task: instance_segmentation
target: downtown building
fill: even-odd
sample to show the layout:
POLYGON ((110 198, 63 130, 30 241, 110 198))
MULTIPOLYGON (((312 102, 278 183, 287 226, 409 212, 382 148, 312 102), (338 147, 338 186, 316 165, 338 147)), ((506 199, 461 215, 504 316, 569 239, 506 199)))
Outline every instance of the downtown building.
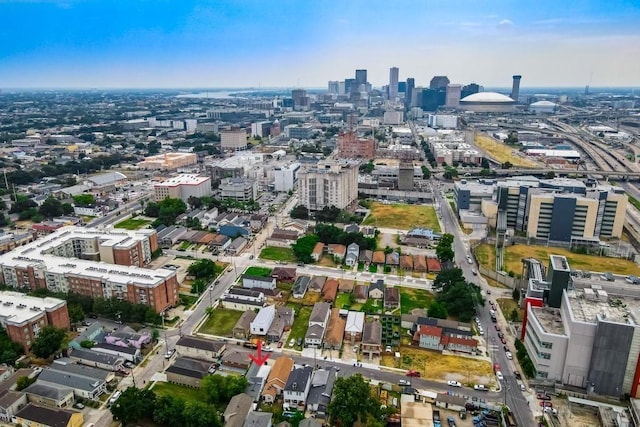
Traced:
POLYGON ((168 198, 180 199, 186 203, 190 197, 194 197, 199 198, 205 196, 209 196, 212 194, 211 177, 204 177, 192 174, 181 174, 154 185, 154 200, 158 202, 168 198))
POLYGON ((376 148, 375 139, 373 138, 359 138, 354 131, 349 131, 340 134, 338 137, 338 156, 342 159, 353 159, 358 158, 371 159, 375 157, 376 148))
POLYGON ((195 165, 198 163, 197 155, 193 153, 184 153, 177 152, 173 153, 167 153, 146 157, 143 161, 138 164, 139 169, 148 170, 153 170, 170 171, 195 165))
POLYGON ((116 298, 126 300, 132 303, 148 305, 159 313, 176 304, 178 300, 178 283, 175 271, 163 269, 154 270, 142 268, 151 261, 153 252, 159 248, 155 230, 102 230, 79 227, 63 227, 50 235, 0 255, 0 283, 6 286, 23 290, 47 289, 53 292, 73 292, 93 298, 116 298))
POLYGON ((347 161, 334 162, 328 161, 323 161, 310 168, 302 170, 298 175, 298 186, 300 203, 312 211, 316 211, 321 210, 325 207, 335 206, 340 209, 345 209, 357 200, 358 192, 358 163, 347 161))

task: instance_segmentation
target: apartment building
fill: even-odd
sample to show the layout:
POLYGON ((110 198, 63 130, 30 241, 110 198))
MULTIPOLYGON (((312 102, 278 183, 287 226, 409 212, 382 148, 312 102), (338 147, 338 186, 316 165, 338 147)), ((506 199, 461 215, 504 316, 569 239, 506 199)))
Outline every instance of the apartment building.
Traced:
POLYGON ((293 163, 293 164, 282 166, 278 166, 274 168, 274 191, 279 192, 287 192, 293 190, 297 181, 298 177, 298 173, 300 169, 300 163, 293 163))
POLYGON ((30 349, 39 331, 46 326, 52 326, 69 330, 70 324, 66 301, 52 297, 42 298, 28 296, 21 293, 9 291, 0 291, 0 324, 6 331, 11 340, 22 345, 26 352, 30 349))
POLYGON ((0 256, 0 283, 10 287, 25 288, 32 290, 46 288, 55 292, 75 292, 95 298, 119 298, 134 303, 146 304, 159 312, 171 306, 175 305, 178 299, 178 283, 175 271, 163 269, 152 270, 143 268, 151 259, 151 255, 158 247, 157 238, 154 230, 127 231, 123 230, 101 230, 77 227, 65 227, 41 239, 37 240, 0 256))
POLYGON ((240 178, 224 178, 219 185, 220 197, 223 199, 229 198, 235 200, 235 201, 246 202, 257 199, 257 184, 255 180, 240 178))
POLYGON ((193 174, 181 174, 154 185, 154 197, 155 201, 161 201, 167 198, 172 198, 181 199, 186 203, 191 196, 199 198, 205 196, 209 196, 212 194, 211 177, 204 177, 193 174))
POLYGON ((245 150, 247 147, 247 132, 243 129, 234 129, 230 130, 225 130, 220 133, 221 141, 221 149, 231 151, 245 150))
POLYGON ((146 157, 142 162, 138 163, 138 168, 145 170, 155 170, 170 171, 185 167, 192 166, 197 164, 197 155, 193 153, 188 153, 176 152, 174 153, 167 153, 146 157))
POLYGON ((298 184, 300 203, 312 211, 320 210, 326 206, 335 206, 341 209, 348 207, 357 199, 358 189, 358 164, 354 162, 343 161, 339 162, 324 161, 311 168, 303 170, 299 174, 298 184))
POLYGON ((371 159, 375 157, 376 144, 374 138, 359 138, 355 132, 350 131, 342 133, 338 136, 338 154, 339 158, 347 159, 350 158, 358 158, 371 159))

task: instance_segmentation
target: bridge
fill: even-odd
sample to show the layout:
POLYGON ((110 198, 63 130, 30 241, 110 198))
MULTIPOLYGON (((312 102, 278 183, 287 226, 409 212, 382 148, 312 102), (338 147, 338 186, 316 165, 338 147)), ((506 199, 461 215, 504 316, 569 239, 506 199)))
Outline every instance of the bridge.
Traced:
MULTIPOLYGON (((494 173, 499 176, 524 175, 545 175, 549 173, 553 173, 556 175, 593 176, 616 177, 629 180, 631 178, 640 179, 640 172, 622 171, 602 171, 570 169, 533 169, 511 168, 509 169, 491 169, 492 174, 494 173)), ((480 176, 484 169, 480 168, 459 168, 458 173, 471 174, 471 176, 480 176)), ((431 171, 434 173, 444 173, 446 170, 438 168, 431 171)))

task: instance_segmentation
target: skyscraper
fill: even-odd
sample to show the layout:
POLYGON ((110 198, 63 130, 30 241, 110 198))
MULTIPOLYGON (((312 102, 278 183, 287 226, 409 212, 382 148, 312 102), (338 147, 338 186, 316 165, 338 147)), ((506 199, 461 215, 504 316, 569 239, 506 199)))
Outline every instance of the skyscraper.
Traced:
POLYGON ((513 79, 511 95, 510 97, 515 101, 517 102, 518 101, 519 93, 520 81, 522 76, 520 75, 513 75, 513 79))
POLYGON ((447 76, 435 76, 431 79, 430 84, 430 89, 446 89, 447 85, 451 82, 450 81, 447 76))
POLYGON ((412 104, 413 90, 414 92, 415 84, 415 79, 413 78, 407 78, 406 83, 405 100, 405 104, 410 105, 412 104))
POLYGON ((367 70, 365 69, 357 69, 355 73, 355 80, 358 85, 366 85, 367 81, 367 70))
POLYGON ((458 108, 461 95, 461 85, 457 84, 448 84, 446 90, 446 99, 445 106, 451 108, 458 108))
POLYGON ((478 84, 474 83, 473 83, 463 86, 461 93, 461 98, 480 92, 481 88, 478 84))
POLYGON ((389 100, 395 101, 398 95, 398 89, 399 69, 396 67, 392 67, 390 70, 390 78, 389 83, 388 94, 389 100))
POLYGON ((339 92, 339 82, 337 81, 329 81, 328 84, 328 92, 331 94, 338 94, 339 92))

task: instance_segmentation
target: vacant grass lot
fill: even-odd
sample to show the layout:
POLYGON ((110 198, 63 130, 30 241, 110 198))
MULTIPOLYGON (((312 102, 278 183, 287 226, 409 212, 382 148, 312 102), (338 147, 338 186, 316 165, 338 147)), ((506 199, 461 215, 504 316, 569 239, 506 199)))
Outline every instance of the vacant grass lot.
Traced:
POLYGON ((334 260, 333 256, 326 254, 327 255, 323 255, 317 264, 321 266, 324 266, 333 268, 338 266, 334 260))
POLYGON ((385 204, 374 201, 371 205, 371 213, 364 221, 363 225, 373 225, 378 227, 408 230, 414 227, 421 227, 433 229, 436 232, 441 232, 440 226, 435 209, 431 206, 400 204, 385 204))
MULTIPOLYGON (((566 257, 572 269, 577 270, 582 270, 606 272, 623 275, 640 275, 640 268, 634 262, 619 258, 602 257, 595 255, 586 255, 574 253, 567 249, 542 246, 526 245, 519 244, 505 247, 505 264, 502 269, 507 272, 512 271, 519 276, 522 271, 522 266, 521 259, 531 257, 540 260, 546 267, 550 254, 561 255, 566 257)), ((480 264, 492 270, 495 270, 495 249, 494 245, 484 244, 476 248, 475 254, 480 264)))
POLYGON ((113 228, 118 228, 130 230, 136 230, 142 228, 151 223, 151 221, 143 219, 130 218, 117 223, 113 228))
POLYGON ((276 247, 265 247, 261 252, 259 257, 263 259, 269 260, 290 262, 294 262, 296 259, 294 255, 292 250, 288 248, 276 247))
POLYGON ((400 288, 401 308, 401 314, 410 314, 412 310, 418 308, 423 309, 427 309, 429 305, 433 302, 434 298, 433 294, 425 290, 409 288, 400 288))
POLYGON ((233 328, 243 313, 242 311, 233 310, 222 308, 216 308, 212 313, 208 320, 203 325, 198 332, 219 336, 229 337, 232 336, 233 328))
MULTIPOLYGON (((289 335, 289 340, 294 339, 297 343, 297 339, 300 338, 304 341, 304 338, 308 328, 308 324, 312 308, 303 306, 304 307, 300 307, 298 314, 296 316, 289 335)), ((294 347, 300 349, 296 342, 294 347)), ((288 347, 288 342, 284 344, 288 347)), ((295 307, 295 305, 289 304, 291 306, 295 307)))
POLYGON ((509 298, 499 298, 495 300, 500 307, 500 308, 505 318, 509 321, 511 321, 511 314, 514 308, 518 313, 518 317, 516 321, 519 322, 523 320, 524 316, 524 308, 521 309, 513 299, 509 298))
POLYGON ((157 395, 162 395, 175 397, 180 398, 186 401, 197 401, 207 403, 201 390, 197 389, 170 383, 162 382, 156 382, 152 389, 157 395))
POLYGON ((273 270, 272 269, 267 267, 251 266, 246 270, 245 274, 253 276, 262 277, 270 277, 273 270))
POLYGON ((475 140, 475 144, 484 151, 488 153, 490 157, 501 163, 510 162, 514 167, 537 168, 541 166, 537 163, 519 155, 517 150, 513 149, 505 144, 487 136, 478 134, 475 140))
POLYGON ((438 352, 421 349, 410 346, 402 346, 400 349, 401 356, 399 360, 390 355, 383 355, 381 365, 410 370, 412 369, 420 372, 422 376, 430 379, 441 380, 456 380, 466 385, 481 384, 490 385, 495 383, 492 372, 492 365, 487 361, 467 357, 452 355, 445 355, 438 352))

